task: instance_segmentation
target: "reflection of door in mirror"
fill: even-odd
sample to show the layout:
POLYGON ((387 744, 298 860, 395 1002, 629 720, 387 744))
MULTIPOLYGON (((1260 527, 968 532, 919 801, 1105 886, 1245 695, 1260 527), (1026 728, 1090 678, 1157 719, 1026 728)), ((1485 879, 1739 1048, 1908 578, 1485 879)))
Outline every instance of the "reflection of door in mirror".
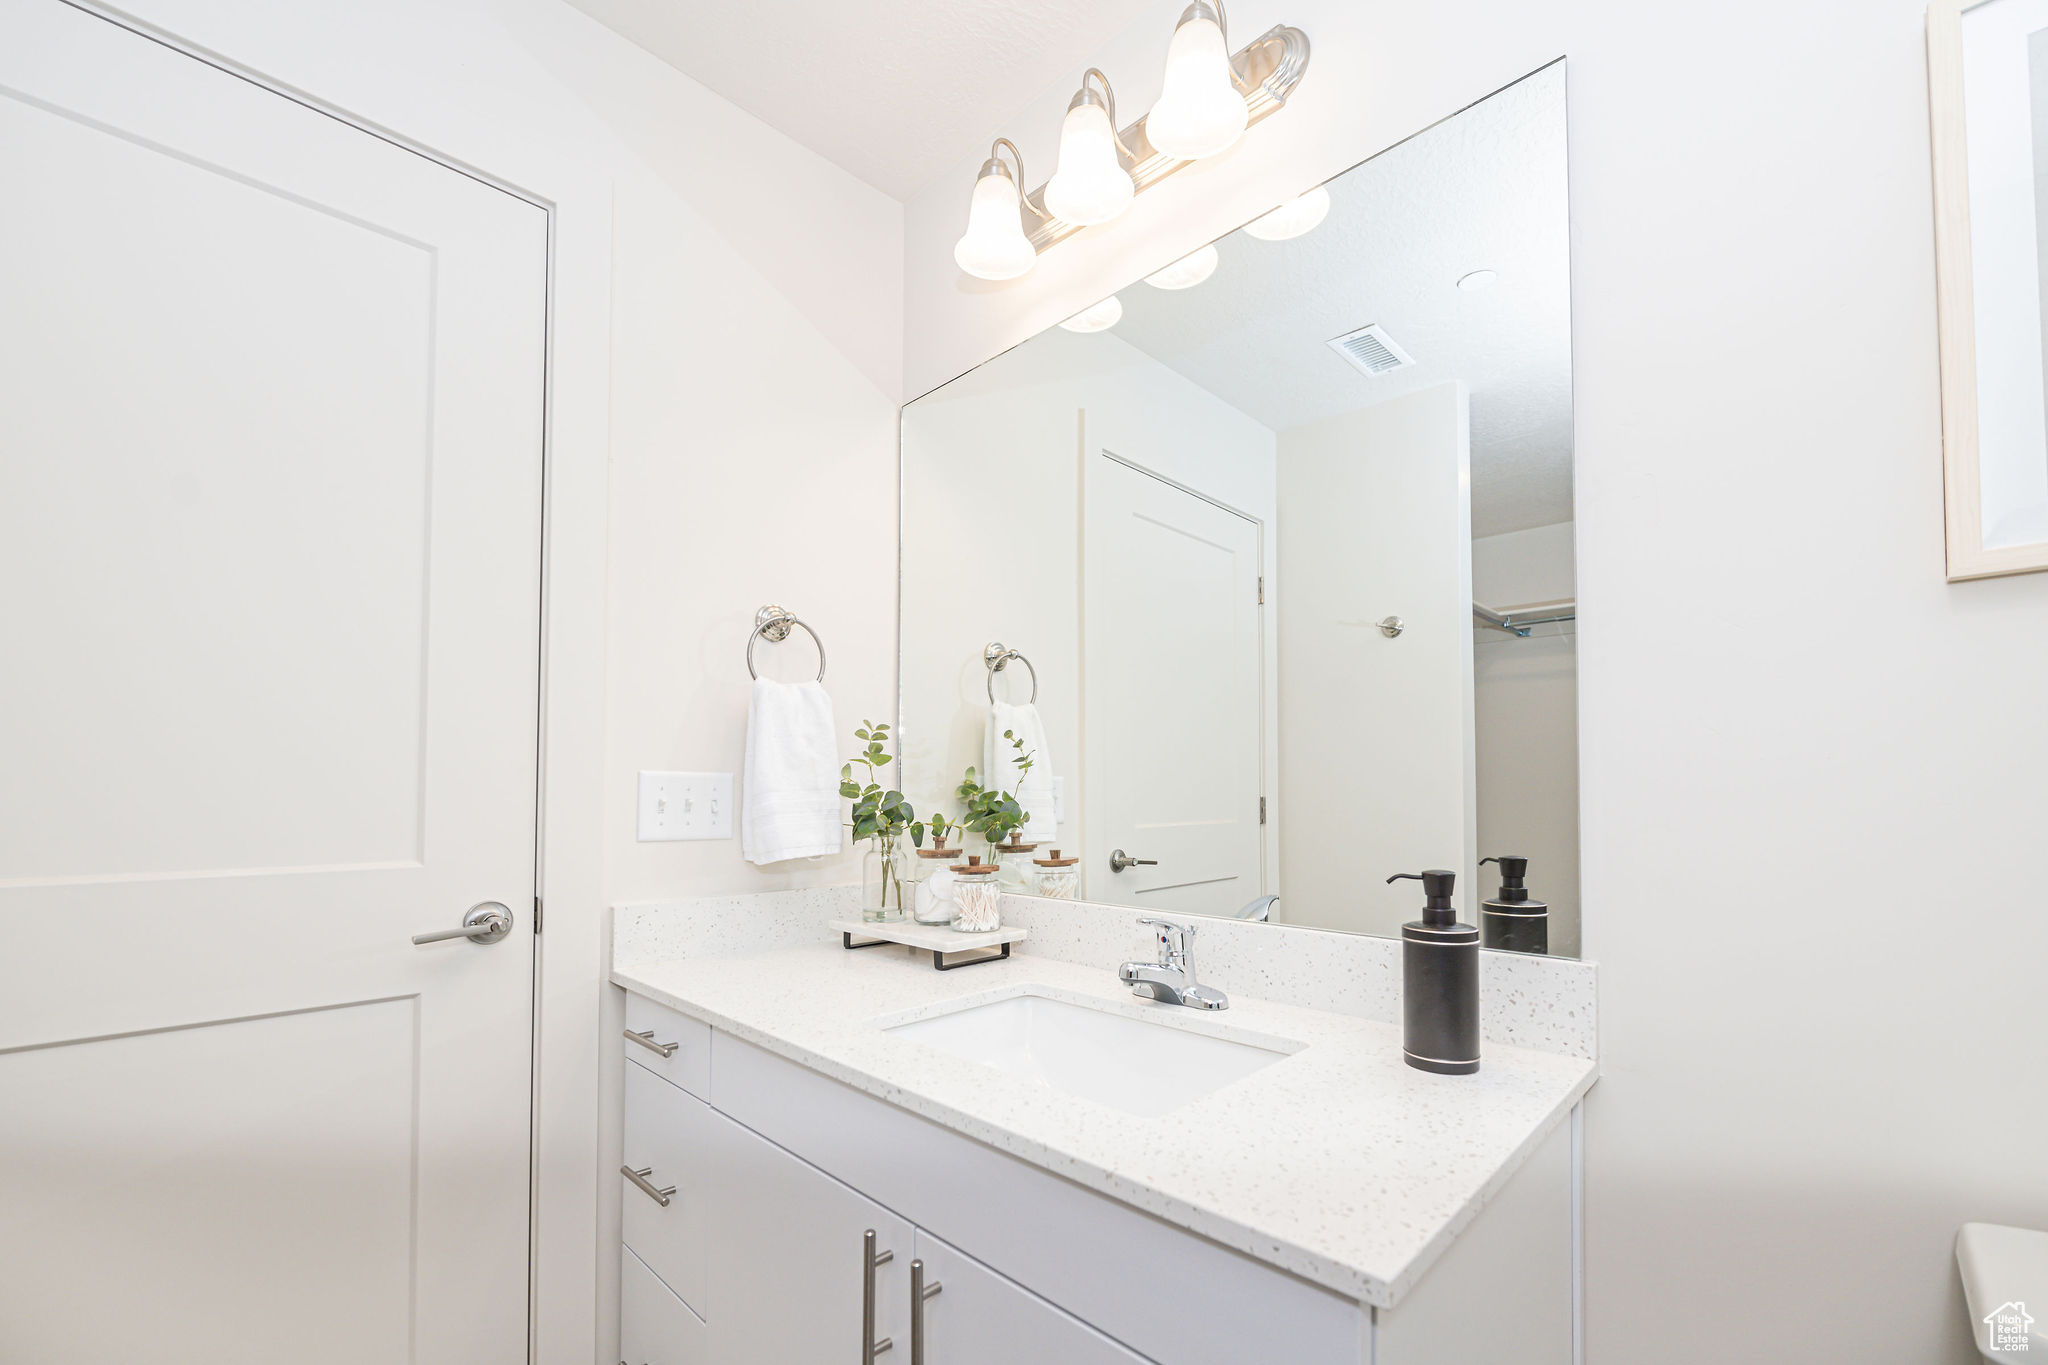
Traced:
POLYGON ((1100 450, 1089 457, 1084 497, 1085 771, 1091 794, 1084 891, 1156 910, 1206 914, 1231 914, 1262 891, 1261 803, 1263 738, 1261 606, 1262 526, 1255 520, 1100 450), (1109 859, 1119 849, 1140 864, 1115 868, 1109 859))
POLYGON ((1412 883, 1386 884, 1387 875, 1430 867, 1454 870, 1459 889, 1475 887, 1474 719, 1469 426, 1464 388, 1455 380, 1283 431, 1278 440, 1281 770, 1280 917, 1294 923, 1392 935, 1418 911, 1412 883), (1403 622, 1398 636, 1387 636, 1376 623, 1393 614, 1403 622))

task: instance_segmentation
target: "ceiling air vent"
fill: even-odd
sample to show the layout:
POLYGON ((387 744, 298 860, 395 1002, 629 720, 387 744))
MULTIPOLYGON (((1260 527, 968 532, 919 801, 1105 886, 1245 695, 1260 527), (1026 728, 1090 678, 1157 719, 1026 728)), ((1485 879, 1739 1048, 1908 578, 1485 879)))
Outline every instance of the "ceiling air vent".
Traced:
POLYGON ((1376 323, 1329 340, 1327 344, 1348 363, 1369 377, 1379 376, 1416 363, 1376 323))

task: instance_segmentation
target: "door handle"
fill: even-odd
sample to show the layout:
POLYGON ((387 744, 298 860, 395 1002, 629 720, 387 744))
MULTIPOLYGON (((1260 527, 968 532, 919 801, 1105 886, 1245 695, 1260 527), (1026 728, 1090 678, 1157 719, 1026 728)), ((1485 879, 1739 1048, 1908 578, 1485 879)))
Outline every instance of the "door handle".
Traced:
POLYGON ((414 946, 457 939, 465 939, 482 944, 494 944, 509 935, 513 926, 512 911, 502 903, 486 901, 473 906, 464 916, 461 927, 415 935, 411 940, 414 946))
POLYGON ((676 1186, 656 1187, 649 1178, 652 1174, 653 1167, 635 1169, 623 1164, 620 1168, 620 1174, 628 1179, 637 1187, 663 1207, 668 1207, 676 1190, 676 1186))
POLYGON ((1120 873, 1130 867, 1141 866, 1156 866, 1158 861, 1127 856, 1122 848, 1114 849, 1109 861, 1112 872, 1120 873))
POLYGON ((875 1357, 893 1349, 893 1339, 886 1337, 875 1339, 876 1289, 875 1272, 878 1267, 893 1261, 893 1250, 876 1250, 877 1233, 873 1228, 864 1232, 863 1310, 862 1331, 862 1365, 873 1365, 875 1357))

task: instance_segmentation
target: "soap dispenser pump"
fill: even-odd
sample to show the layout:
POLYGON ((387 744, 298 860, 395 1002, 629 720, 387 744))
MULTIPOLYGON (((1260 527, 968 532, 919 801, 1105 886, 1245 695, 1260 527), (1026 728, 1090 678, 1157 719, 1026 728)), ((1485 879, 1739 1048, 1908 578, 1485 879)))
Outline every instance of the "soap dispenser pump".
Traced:
POLYGON ((1417 874, 1397 874, 1387 880, 1412 879, 1422 881, 1426 899, 1421 919, 1403 925, 1404 1055, 1409 1066, 1438 1074, 1459 1075, 1477 1072, 1480 1062, 1479 996, 1479 928, 1459 922, 1451 899, 1456 873, 1436 868, 1417 874))
POLYGON ((1501 883, 1497 897, 1483 902, 1481 912, 1482 943, 1487 948, 1546 955, 1548 903, 1530 897, 1525 880, 1529 858, 1518 855, 1483 858, 1478 865, 1497 862, 1501 871, 1501 883))

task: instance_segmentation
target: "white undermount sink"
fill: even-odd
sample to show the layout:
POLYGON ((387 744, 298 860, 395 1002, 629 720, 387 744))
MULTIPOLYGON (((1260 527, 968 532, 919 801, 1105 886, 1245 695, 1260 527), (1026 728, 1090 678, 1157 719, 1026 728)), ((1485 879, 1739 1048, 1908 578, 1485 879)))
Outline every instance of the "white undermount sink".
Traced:
POLYGON ((883 1026, 886 1032, 1047 1086, 1074 1096, 1148 1118, 1165 1114, 1282 1059, 1299 1046, 1275 1039, 1252 1042, 1149 1021, 1032 990, 967 1005, 944 1014, 883 1026))

